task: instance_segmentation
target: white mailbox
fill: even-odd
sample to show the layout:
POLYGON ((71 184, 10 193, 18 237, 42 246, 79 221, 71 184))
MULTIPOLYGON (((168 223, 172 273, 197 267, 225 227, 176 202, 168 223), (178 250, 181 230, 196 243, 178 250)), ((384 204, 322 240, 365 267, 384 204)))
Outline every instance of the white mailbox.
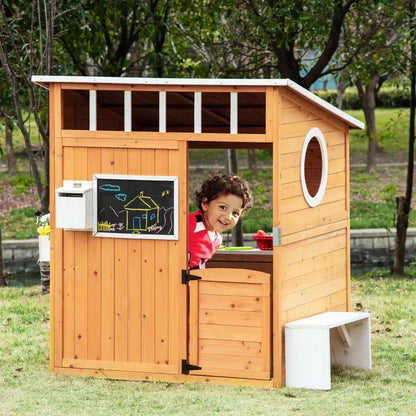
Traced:
POLYGON ((92 181, 74 181, 64 180, 62 187, 56 189, 56 227, 68 230, 92 230, 92 218, 93 214, 92 193, 92 181))

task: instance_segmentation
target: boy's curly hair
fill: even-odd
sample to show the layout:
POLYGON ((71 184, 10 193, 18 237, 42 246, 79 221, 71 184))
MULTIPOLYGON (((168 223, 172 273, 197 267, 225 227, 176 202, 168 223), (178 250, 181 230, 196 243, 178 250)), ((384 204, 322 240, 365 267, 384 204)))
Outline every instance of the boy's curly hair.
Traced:
POLYGON ((201 187, 201 190, 195 192, 195 201, 199 209, 202 210, 202 201, 205 197, 208 204, 213 200, 218 198, 221 195, 225 195, 232 194, 242 199, 242 215, 250 209, 252 204, 252 195, 247 182, 242 179, 237 175, 233 174, 223 174, 225 175, 211 177, 204 181, 201 187))

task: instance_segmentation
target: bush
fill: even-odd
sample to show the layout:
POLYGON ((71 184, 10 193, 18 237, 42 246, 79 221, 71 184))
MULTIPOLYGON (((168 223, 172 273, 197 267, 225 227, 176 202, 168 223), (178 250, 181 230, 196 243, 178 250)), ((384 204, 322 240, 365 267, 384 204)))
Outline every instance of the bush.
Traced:
MULTIPOLYGON (((376 105, 380 108, 405 108, 410 106, 410 99, 409 88, 406 86, 384 86, 378 91, 376 105)), ((343 99, 343 110, 356 109, 361 109, 361 105, 357 90, 354 86, 346 89, 343 99)), ((337 91, 335 90, 327 90, 323 91, 319 91, 315 92, 316 95, 333 105, 336 105, 337 91)))
POLYGON ((273 213, 271 209, 269 210, 265 210, 261 208, 253 208, 245 215, 244 215, 242 219, 243 223, 243 233, 251 233, 255 234, 259 229, 261 229, 267 232, 272 232, 272 217, 273 213))
MULTIPOLYGON (((351 229, 380 228, 389 229, 395 227, 396 214, 394 205, 387 202, 382 202, 378 203, 369 201, 351 201, 350 208, 350 223, 351 229)), ((409 227, 416 227, 416 211, 411 211, 409 218, 409 227)))
POLYGON ((387 108, 391 107, 396 108, 406 108, 410 106, 410 93, 409 88, 405 86, 401 87, 389 86, 391 87, 382 87, 377 95, 377 100, 376 105, 379 107, 383 107, 387 108))
POLYGON ((16 239, 17 240, 25 239, 36 238, 38 234, 36 228, 36 222, 35 209, 31 208, 23 208, 19 209, 13 209, 8 212, 2 217, 0 217, 1 224, 2 230, 2 236, 4 240, 16 239))
POLYGON ((16 196, 24 194, 28 192, 29 187, 35 183, 34 178, 27 174, 26 174, 21 173, 16 176, 14 176, 11 183, 15 186, 15 192, 16 196))

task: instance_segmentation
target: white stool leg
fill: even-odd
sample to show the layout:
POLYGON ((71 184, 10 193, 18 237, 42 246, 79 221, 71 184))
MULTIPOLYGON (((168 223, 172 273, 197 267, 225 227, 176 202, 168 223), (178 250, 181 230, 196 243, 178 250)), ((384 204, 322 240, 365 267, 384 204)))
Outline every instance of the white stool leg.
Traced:
POLYGON ((289 387, 300 387, 314 389, 331 390, 331 371, 330 342, 329 329, 319 329, 285 328, 285 335, 286 376, 286 385, 289 387))

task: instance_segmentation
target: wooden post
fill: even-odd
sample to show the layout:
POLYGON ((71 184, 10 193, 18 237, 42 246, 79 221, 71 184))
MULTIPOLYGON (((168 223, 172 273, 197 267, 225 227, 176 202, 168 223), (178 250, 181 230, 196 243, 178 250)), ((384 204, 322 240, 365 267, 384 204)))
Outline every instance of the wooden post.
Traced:
MULTIPOLYGON (((226 149, 227 161, 227 173, 231 173, 238 174, 238 158, 236 149, 226 149)), ((242 221, 241 219, 232 230, 232 246, 242 246, 244 245, 242 221)))

